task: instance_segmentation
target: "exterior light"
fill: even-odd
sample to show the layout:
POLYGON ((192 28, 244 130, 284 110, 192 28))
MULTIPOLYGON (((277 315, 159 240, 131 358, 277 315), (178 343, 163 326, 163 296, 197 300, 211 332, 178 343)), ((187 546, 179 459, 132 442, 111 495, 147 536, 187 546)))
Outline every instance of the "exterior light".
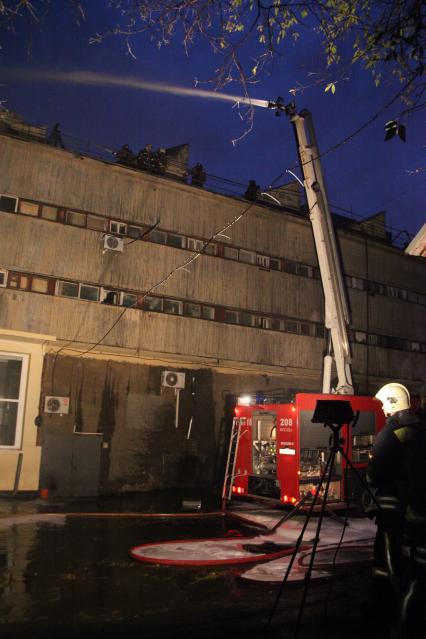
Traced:
POLYGON ((248 406, 250 405, 252 401, 250 396, 248 395, 245 395, 238 397, 237 402, 238 405, 243 406, 248 406))

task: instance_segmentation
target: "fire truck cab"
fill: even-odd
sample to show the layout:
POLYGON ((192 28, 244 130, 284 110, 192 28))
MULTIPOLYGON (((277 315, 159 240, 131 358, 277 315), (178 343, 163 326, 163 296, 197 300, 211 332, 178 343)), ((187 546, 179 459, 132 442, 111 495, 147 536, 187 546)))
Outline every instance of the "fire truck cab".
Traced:
MULTIPOLYGON (((290 504, 295 503, 308 494, 313 494, 321 476, 329 451, 332 432, 328 427, 311 421, 318 399, 325 399, 349 401, 356 417, 354 423, 341 428, 341 447, 361 475, 365 473, 375 437, 385 423, 380 401, 370 397, 299 393, 292 404, 264 404, 248 406, 236 406, 235 411, 234 426, 238 443, 236 447, 232 489, 233 495, 267 498, 290 504)), ((347 467, 345 459, 338 453, 332 472, 328 501, 356 500, 360 485, 353 469, 347 467)))

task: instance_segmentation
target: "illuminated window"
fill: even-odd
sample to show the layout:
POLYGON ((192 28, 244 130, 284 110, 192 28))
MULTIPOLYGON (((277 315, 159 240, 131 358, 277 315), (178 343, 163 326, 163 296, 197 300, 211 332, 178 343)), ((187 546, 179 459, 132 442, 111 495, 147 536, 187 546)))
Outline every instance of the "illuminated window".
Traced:
POLYGON ((91 215, 87 215, 87 228, 94 230, 96 230, 102 232, 106 230, 107 223, 107 219, 97 216, 91 215))
POLYGON ((85 227, 86 223, 86 214, 81 213, 74 211, 67 211, 66 214, 66 222, 71 225, 82 227, 85 227))
POLYGON ((56 221, 57 219, 57 212, 58 212, 57 208, 52 206, 46 205, 42 205, 41 213, 41 217, 45 219, 50 220, 56 221))
POLYGON ((163 309, 165 313, 176 314, 177 314, 181 315, 183 311, 183 303, 179 301, 176 300, 164 299, 163 304, 163 309))
POLYGON ((81 284, 80 287, 79 298, 90 301, 99 301, 100 290, 99 287, 81 284))
POLYGON ((8 285, 12 288, 27 289, 29 281, 29 280, 28 276, 20 273, 9 273, 9 278, 8 285))
POLYGON ((31 286, 31 290, 35 292, 43 293, 47 293, 48 291, 48 280, 44 278, 36 277, 34 276, 32 279, 31 286))
POLYGON ((0 209, 1 211, 10 212, 15 212, 17 208, 17 203, 18 201, 16 197, 12 197, 4 195, 0 195, 0 209))
POLYGON ((19 447, 21 443, 21 439, 23 418, 24 411, 25 389, 28 365, 28 356, 24 355, 7 353, 0 353, 0 447, 19 447))
POLYGON ((39 205, 36 203, 31 202, 23 200, 20 200, 19 205, 19 212, 27 215, 38 216, 39 209, 39 205))

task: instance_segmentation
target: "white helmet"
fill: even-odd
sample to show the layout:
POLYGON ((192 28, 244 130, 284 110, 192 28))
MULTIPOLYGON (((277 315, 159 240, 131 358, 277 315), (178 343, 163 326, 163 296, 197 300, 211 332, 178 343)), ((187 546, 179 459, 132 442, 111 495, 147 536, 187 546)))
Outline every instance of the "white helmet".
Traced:
POLYGON ((391 415, 399 411, 411 408, 410 407, 410 394, 406 387, 398 383, 393 382, 383 386, 376 394, 375 397, 381 401, 383 405, 382 407, 385 415, 391 415))

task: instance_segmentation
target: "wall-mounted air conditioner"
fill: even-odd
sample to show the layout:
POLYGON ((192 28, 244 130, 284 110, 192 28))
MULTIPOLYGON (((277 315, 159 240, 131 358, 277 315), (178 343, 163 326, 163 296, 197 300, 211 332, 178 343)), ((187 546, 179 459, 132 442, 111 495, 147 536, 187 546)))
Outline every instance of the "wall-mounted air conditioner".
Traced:
POLYGON ((45 396, 45 403, 44 410, 46 413, 63 414, 69 414, 69 397, 49 396, 45 396))
POLYGON ((112 235, 104 235, 104 251, 113 251, 122 252, 124 247, 124 243, 123 239, 112 235))
POLYGON ((167 371, 163 371, 161 377, 161 385, 164 387, 168 387, 178 389, 183 389, 185 386, 185 373, 179 372, 167 371))

